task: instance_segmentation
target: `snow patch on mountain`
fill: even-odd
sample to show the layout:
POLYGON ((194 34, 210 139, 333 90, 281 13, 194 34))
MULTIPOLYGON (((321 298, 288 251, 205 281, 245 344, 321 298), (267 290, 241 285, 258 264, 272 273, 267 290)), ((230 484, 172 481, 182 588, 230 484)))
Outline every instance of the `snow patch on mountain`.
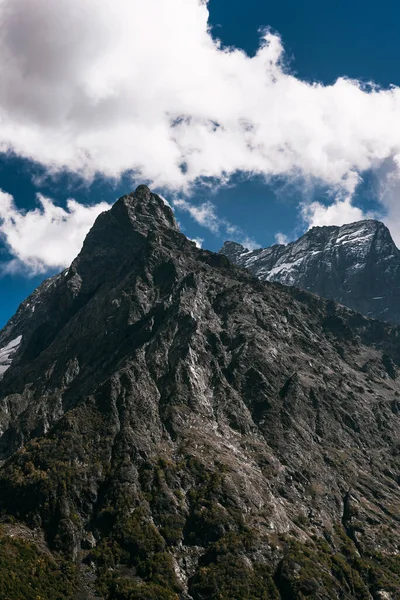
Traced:
POLYGON ((302 263, 305 259, 302 257, 292 262, 284 262, 273 268, 271 270, 267 276, 266 278, 267 280, 271 280, 277 275, 283 273, 287 274, 292 270, 298 265, 302 263))
POLYGON ((22 340, 22 335, 20 335, 9 342, 7 345, 0 349, 0 376, 4 374, 6 370, 10 367, 14 356, 22 340))

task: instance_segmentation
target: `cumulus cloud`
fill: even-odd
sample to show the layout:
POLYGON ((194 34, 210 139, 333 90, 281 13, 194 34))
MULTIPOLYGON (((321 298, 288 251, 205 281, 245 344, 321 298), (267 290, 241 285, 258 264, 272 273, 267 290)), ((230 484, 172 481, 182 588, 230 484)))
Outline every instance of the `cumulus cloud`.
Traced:
POLYGON ((209 201, 196 205, 184 199, 175 199, 172 204, 176 209, 181 210, 187 213, 200 225, 208 229, 213 233, 219 235, 223 234, 224 236, 239 242, 247 248, 252 249, 260 247, 254 240, 244 233, 242 229, 232 224, 227 220, 218 216, 216 206, 209 201))
MULTIPOLYGON (((114 178, 131 169, 139 177, 160 187, 187 191, 198 178, 212 177, 224 182, 237 171, 269 177, 277 175, 314 178, 340 191, 353 192, 365 169, 379 169, 382 162, 390 160, 392 172, 399 173, 400 147, 400 88, 382 89, 341 77, 332 86, 303 81, 285 70, 281 38, 268 32, 263 34, 258 52, 252 57, 238 49, 222 47, 209 33, 207 0, 32 0, 0 0, 0 151, 14 151, 17 155, 37 161, 51 170, 69 169, 89 177, 98 172, 114 178)), ((329 217, 339 210, 353 218, 356 213, 339 202, 329 217)), ((390 203, 387 207, 389 221, 393 207, 390 203)))
POLYGON ((38 195, 39 206, 33 210, 25 211, 20 210, 16 207, 12 196, 0 190, 0 234, 12 258, 2 267, 9 272, 22 271, 31 275, 43 273, 50 269, 56 269, 68 266, 79 252, 85 237, 97 216, 102 212, 109 209, 110 205, 104 202, 93 206, 85 206, 72 199, 68 200, 66 209, 55 205, 52 200, 38 195))
POLYGON ((196 245, 197 248, 202 248, 202 245, 204 240, 201 238, 192 238, 191 241, 193 241, 196 245))
POLYGON ((275 241, 277 244, 286 245, 289 243, 289 240, 287 236, 281 232, 278 232, 275 236, 275 241))
POLYGON ((203 203, 199 205, 195 205, 184 199, 175 199, 173 202, 174 207, 178 209, 186 212, 200 225, 208 229, 214 233, 218 233, 220 228, 224 221, 218 217, 216 213, 216 207, 209 201, 203 203))
POLYGON ((352 204, 350 196, 342 199, 338 199, 333 203, 329 205, 325 205, 319 202, 314 202, 302 205, 302 215, 304 219, 309 225, 310 228, 316 226, 323 226, 336 225, 340 226, 344 224, 375 217, 372 213, 366 212, 352 204))

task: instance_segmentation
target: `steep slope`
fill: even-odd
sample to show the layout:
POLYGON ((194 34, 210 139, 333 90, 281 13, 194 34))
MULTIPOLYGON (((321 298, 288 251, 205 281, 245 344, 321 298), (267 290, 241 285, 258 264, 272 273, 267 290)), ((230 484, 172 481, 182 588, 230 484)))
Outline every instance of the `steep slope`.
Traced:
POLYGON ((399 599, 400 582, 399 441, 400 428, 399 329, 365 317, 295 288, 262 283, 221 256, 198 249, 179 232, 170 209, 143 185, 98 218, 79 255, 68 270, 44 283, 22 306, 0 335, 1 348, 11 347, 0 387, 0 508, 3 520, 0 535, 0 580, 8 598, 109 598, 121 600, 239 600, 357 598, 399 599), (26 571, 20 584, 9 564, 26 564, 35 585, 40 564, 48 587, 26 596, 26 571))
POLYGON ((386 226, 377 221, 369 220, 338 227, 314 227, 298 240, 287 245, 276 245, 269 248, 250 251, 235 242, 226 242, 220 252, 236 264, 246 268, 254 275, 264 281, 275 281, 288 285, 294 285, 339 302, 370 317, 400 324, 400 252, 395 245, 386 226))

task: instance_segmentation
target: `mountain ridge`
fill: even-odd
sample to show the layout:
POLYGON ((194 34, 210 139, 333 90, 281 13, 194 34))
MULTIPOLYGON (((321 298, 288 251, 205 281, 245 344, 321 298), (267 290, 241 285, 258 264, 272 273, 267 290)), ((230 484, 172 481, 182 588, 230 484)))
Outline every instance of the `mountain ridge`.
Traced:
POLYGON ((270 247, 250 251, 235 242, 226 242, 220 251, 236 264, 248 269, 253 275, 264 281, 280 282, 286 285, 294 285, 343 304, 368 316, 398 324, 400 323, 400 252, 393 242, 389 231, 384 224, 374 220, 365 220, 341 226, 314 227, 297 240, 286 245, 274 245, 270 247))
POLYGON ((30 569, 42 569, 46 598, 101 598, 108 600, 256 600, 351 599, 396 600, 400 586, 398 508, 400 503, 398 442, 400 430, 400 328, 366 318, 342 306, 296 288, 261 282, 223 256, 201 249, 177 230, 171 211, 161 199, 142 186, 98 218, 72 267, 44 283, 21 307, 0 334, 0 348, 23 336, 0 382, 0 557, 7 548, 18 557, 29 549, 31 559, 17 578, 0 560, 0 591, 6 598, 20 598, 23 582, 37 585, 30 569), (43 563, 43 553, 54 562, 43 563))

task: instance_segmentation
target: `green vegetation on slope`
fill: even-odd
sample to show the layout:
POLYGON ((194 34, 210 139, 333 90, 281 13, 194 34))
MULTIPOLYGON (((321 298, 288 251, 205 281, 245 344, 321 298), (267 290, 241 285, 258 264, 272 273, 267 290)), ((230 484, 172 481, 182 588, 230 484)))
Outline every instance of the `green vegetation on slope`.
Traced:
POLYGON ((3 534, 0 528, 0 599, 5 600, 64 600, 73 596, 76 580, 74 567, 70 563, 58 561, 47 553, 40 552, 35 545, 23 539, 14 538, 3 534))

